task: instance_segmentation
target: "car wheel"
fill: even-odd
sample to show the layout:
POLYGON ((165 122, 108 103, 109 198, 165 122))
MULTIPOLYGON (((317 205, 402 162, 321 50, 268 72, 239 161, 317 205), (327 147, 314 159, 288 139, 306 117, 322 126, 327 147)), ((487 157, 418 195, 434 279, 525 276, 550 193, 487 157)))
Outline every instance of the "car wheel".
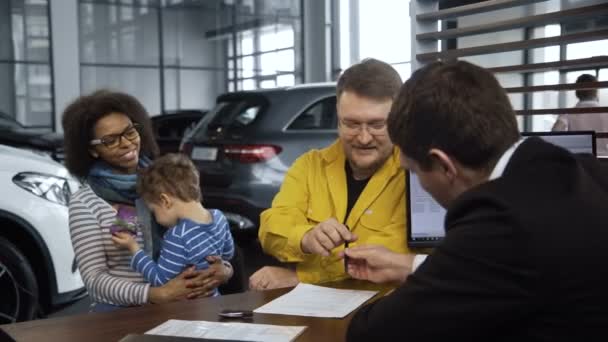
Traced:
POLYGON ((12 243, 5 239, 0 237, 0 292, 3 298, 0 302, 0 324, 10 323, 34 319, 38 304, 38 288, 36 279, 33 271, 28 261, 18 249, 12 243))

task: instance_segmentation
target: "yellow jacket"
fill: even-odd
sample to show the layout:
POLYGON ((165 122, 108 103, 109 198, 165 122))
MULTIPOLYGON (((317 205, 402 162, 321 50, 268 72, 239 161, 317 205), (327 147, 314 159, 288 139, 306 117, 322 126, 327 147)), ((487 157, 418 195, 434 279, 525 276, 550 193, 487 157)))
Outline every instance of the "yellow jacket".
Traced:
MULTIPOLYGON (((347 277, 343 261, 338 258, 337 253, 344 247, 336 247, 330 256, 326 257, 302 253, 300 242, 303 235, 318 223, 333 217, 340 222, 344 222, 347 204, 347 192, 345 168, 345 157, 342 144, 339 140, 327 148, 308 152, 297 159, 288 171, 279 192, 273 200, 272 207, 261 214, 259 236, 264 251, 284 262, 296 262, 299 281, 310 283, 318 283, 343 279, 347 277)), ((346 223, 359 238, 349 246, 365 244, 380 244, 396 252, 404 253, 408 252, 406 241, 405 175, 399 164, 399 150, 394 148, 393 154, 372 177, 354 205, 346 223)))

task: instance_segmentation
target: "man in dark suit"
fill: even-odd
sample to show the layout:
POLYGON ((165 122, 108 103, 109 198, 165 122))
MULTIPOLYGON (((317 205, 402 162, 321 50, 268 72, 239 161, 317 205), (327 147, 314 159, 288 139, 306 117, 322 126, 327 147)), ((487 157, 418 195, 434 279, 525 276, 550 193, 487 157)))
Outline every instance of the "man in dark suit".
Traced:
POLYGON ((392 340, 431 341, 543 341, 608 340, 608 170, 591 156, 576 155, 536 138, 521 139, 508 97, 490 72, 466 62, 459 61, 450 63, 435 62, 417 71, 403 86, 388 118, 389 136, 401 150, 402 166, 416 173, 423 187, 447 210, 445 239, 412 274, 413 256, 393 253, 381 247, 365 246, 347 249, 350 276, 377 282, 403 281, 393 293, 361 309, 352 319, 347 336, 348 341, 392 340))

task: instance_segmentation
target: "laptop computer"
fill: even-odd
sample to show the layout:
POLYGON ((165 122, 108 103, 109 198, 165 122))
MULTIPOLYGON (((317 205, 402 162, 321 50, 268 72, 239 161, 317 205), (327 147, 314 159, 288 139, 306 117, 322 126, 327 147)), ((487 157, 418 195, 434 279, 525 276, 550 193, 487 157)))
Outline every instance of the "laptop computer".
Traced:
MULTIPOLYGON (((422 187, 416 175, 408 170, 406 173, 406 213, 408 230, 407 235, 408 246, 412 248, 431 248, 436 246, 445 237, 444 221, 446 210, 437 203, 422 187)), ((530 132, 522 133, 523 137, 537 136, 549 142, 562 147, 574 153, 587 153, 596 155, 596 139, 595 132, 591 131, 567 131, 565 132, 530 132)))

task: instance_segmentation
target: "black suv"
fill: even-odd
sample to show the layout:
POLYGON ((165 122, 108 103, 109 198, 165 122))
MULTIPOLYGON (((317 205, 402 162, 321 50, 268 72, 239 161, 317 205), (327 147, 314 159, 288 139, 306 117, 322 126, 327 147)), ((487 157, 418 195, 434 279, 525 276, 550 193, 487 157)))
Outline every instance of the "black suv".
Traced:
POLYGON ((335 83, 327 84, 308 84, 285 88, 229 93, 218 96, 215 106, 185 138, 181 151, 190 156, 200 171, 204 203, 208 206, 223 210, 231 224, 236 240, 250 240, 256 237, 260 213, 270 206, 283 181, 284 175, 295 159, 311 149, 327 147, 337 138, 336 91, 335 83))
POLYGON ((160 152, 162 154, 179 151, 179 147, 183 137, 189 134, 190 132, 203 117, 208 112, 205 110, 179 110, 175 111, 170 111, 166 112, 161 115, 152 116, 151 119, 154 135, 159 146, 160 152))

